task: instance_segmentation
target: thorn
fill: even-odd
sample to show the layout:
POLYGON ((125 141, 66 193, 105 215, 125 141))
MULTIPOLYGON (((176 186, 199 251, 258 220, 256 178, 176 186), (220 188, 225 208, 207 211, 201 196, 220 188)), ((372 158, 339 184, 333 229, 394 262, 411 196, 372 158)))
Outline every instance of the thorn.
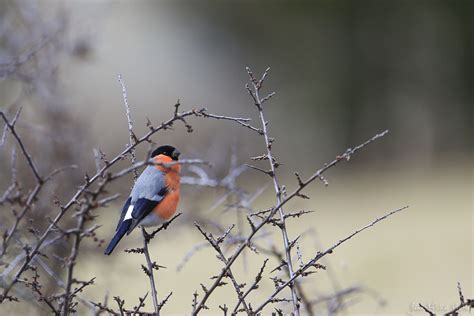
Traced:
POLYGON ((295 175, 297 179, 299 185, 301 188, 304 184, 298 172, 294 172, 295 175))
POLYGON ((311 199, 306 195, 301 193, 297 193, 296 196, 297 196, 304 199, 311 199))

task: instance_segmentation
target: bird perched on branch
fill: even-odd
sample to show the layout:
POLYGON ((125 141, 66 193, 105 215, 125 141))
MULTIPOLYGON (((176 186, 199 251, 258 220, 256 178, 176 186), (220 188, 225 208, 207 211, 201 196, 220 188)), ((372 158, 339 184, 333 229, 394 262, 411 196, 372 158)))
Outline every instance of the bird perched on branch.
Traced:
POLYGON ((157 147, 152 154, 154 165, 149 165, 138 178, 122 210, 115 234, 104 253, 109 256, 125 234, 129 234, 136 226, 156 226, 171 218, 176 211, 179 200, 180 190, 180 165, 178 161, 180 153, 177 149, 169 145, 157 147))

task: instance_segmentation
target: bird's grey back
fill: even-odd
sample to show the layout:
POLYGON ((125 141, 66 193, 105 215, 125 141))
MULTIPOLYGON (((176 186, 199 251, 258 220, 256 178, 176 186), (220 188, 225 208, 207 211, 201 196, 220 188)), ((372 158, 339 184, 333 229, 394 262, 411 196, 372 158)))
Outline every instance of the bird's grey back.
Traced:
POLYGON ((130 195, 132 199, 132 205, 140 198, 144 198, 155 201, 160 201, 166 191, 165 174, 153 166, 147 166, 137 180, 134 186, 130 195))

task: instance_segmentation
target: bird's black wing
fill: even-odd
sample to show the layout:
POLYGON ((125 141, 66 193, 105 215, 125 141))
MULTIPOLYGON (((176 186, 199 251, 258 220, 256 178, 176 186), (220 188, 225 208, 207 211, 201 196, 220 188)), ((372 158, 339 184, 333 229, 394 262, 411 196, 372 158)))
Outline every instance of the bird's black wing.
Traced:
POLYGON ((156 196, 160 196, 162 198, 159 201, 142 198, 138 199, 133 206, 133 210, 131 215, 132 219, 132 223, 130 227, 127 232, 128 235, 140 222, 143 219, 158 205, 167 193, 166 186, 161 191, 156 194, 156 196))
POLYGON ((129 197, 123 207, 120 218, 117 225, 116 230, 116 232, 119 228, 125 217, 127 211, 130 205, 131 201, 131 197, 129 197))

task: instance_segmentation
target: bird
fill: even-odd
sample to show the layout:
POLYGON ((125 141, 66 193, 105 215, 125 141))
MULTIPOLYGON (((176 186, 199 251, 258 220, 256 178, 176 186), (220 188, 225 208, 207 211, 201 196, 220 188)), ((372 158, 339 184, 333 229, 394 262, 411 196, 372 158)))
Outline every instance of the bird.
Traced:
POLYGON ((104 252, 105 255, 110 255, 125 234, 129 234, 136 226, 155 226, 160 224, 171 218, 175 214, 180 198, 180 168, 179 160, 180 152, 174 147, 170 145, 166 145, 156 148, 151 155, 154 164, 147 166, 137 179, 122 209, 119 221, 116 228, 115 234, 104 252), (166 167, 167 163, 171 164, 166 167))

